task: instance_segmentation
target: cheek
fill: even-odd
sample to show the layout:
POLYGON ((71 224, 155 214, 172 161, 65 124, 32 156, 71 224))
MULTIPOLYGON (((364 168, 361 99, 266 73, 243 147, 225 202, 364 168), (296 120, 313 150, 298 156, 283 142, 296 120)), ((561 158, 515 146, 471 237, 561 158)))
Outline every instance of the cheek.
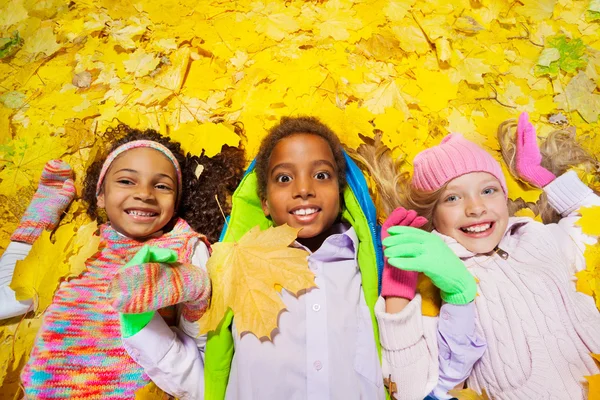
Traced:
POLYGON ((433 216, 432 220, 434 228, 439 232, 448 236, 453 226, 454 226, 453 221, 452 213, 448 210, 441 210, 440 208, 436 208, 433 213, 433 216))

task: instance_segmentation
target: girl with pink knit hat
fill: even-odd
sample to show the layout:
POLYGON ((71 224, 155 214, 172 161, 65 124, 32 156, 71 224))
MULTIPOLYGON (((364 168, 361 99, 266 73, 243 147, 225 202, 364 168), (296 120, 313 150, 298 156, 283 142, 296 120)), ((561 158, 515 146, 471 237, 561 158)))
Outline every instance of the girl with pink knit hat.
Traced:
POLYGON ((468 386, 478 392, 486 391, 492 399, 586 399, 588 390, 584 377, 600 373, 590 353, 600 353, 600 316, 591 297, 576 291, 573 274, 585 268, 584 245, 596 243, 596 239, 585 235, 574 223, 581 217, 577 210, 583 206, 600 205, 600 198, 580 180, 574 171, 564 173, 568 164, 557 160, 574 154, 582 161, 582 148, 575 146, 553 153, 553 159, 543 159, 537 144, 535 131, 524 112, 519 118, 515 146, 511 149, 507 137, 515 123, 501 125, 499 137, 510 168, 520 179, 544 190, 547 203, 563 217, 556 223, 543 224, 526 217, 510 217, 506 182, 499 163, 483 149, 458 134, 448 135, 439 145, 419 153, 414 160, 414 172, 410 186, 399 203, 416 210, 430 221, 423 230, 402 226, 388 228, 389 237, 382 241, 389 264, 400 269, 423 272, 440 290, 443 301, 451 301, 455 293, 464 294, 472 290, 472 277, 476 278, 476 331, 487 340, 488 348, 466 378, 468 386))

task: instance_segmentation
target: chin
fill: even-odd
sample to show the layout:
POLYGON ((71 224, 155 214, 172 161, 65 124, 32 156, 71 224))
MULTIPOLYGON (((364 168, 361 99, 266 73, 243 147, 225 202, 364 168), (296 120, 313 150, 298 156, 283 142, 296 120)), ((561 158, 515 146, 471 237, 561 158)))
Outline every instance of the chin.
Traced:
POLYGON ((463 246, 468 250, 474 253, 479 254, 486 254, 492 252, 496 248, 497 244, 493 243, 464 243, 463 246))

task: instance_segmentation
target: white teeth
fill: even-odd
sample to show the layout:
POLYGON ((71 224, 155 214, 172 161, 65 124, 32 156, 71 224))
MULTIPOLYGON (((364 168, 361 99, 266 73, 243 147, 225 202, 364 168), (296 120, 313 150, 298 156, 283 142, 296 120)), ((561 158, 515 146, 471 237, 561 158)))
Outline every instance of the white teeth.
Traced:
POLYGON ((146 217, 150 217, 155 215, 156 213, 145 212, 133 210, 131 210, 127 212, 129 215, 146 217))
POLYGON ((466 231, 469 232, 476 233, 485 231, 491 227, 491 223, 486 223, 488 224, 477 225, 465 228, 462 229, 466 231))
POLYGON ((303 209, 298 209, 292 212, 292 214, 297 215, 302 215, 302 216, 306 215, 310 215, 315 213, 319 210, 315 208, 305 208, 303 209))

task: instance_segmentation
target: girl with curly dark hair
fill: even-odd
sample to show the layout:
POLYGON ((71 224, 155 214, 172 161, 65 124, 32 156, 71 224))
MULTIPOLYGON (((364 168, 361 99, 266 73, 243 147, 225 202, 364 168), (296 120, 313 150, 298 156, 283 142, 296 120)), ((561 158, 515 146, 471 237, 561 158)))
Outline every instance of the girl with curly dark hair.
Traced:
MULTIPOLYGON (((194 325, 206 309, 210 295, 210 282, 205 267, 209 254, 209 240, 215 241, 223 223, 217 200, 226 208, 228 197, 241 179, 244 165, 243 150, 227 147, 215 157, 185 155, 178 144, 152 130, 141 131, 122 125, 109 132, 111 137, 119 137, 100 159, 89 166, 85 180, 83 197, 88 203, 88 214, 103 223, 100 227, 101 244, 99 252, 86 261, 86 271, 78 277, 61 283, 51 304, 46 311, 29 360, 21 375, 26 397, 57 398, 130 399, 151 380, 162 389, 175 396, 193 398, 201 396, 202 384, 197 389, 198 393, 186 393, 178 380, 201 374, 194 325), (156 311, 179 304, 179 329, 171 330, 156 311), (193 363, 182 363, 192 370, 177 371, 181 348, 198 360, 193 363)), ((53 229, 75 194, 70 166, 59 160, 53 160, 45 167, 39 187, 2 259, 12 260, 11 277, 16 261, 26 256, 35 240, 44 229, 53 229)), ((12 299, 0 308, 0 319, 25 313, 31 303, 15 301, 13 292, 12 299)))

